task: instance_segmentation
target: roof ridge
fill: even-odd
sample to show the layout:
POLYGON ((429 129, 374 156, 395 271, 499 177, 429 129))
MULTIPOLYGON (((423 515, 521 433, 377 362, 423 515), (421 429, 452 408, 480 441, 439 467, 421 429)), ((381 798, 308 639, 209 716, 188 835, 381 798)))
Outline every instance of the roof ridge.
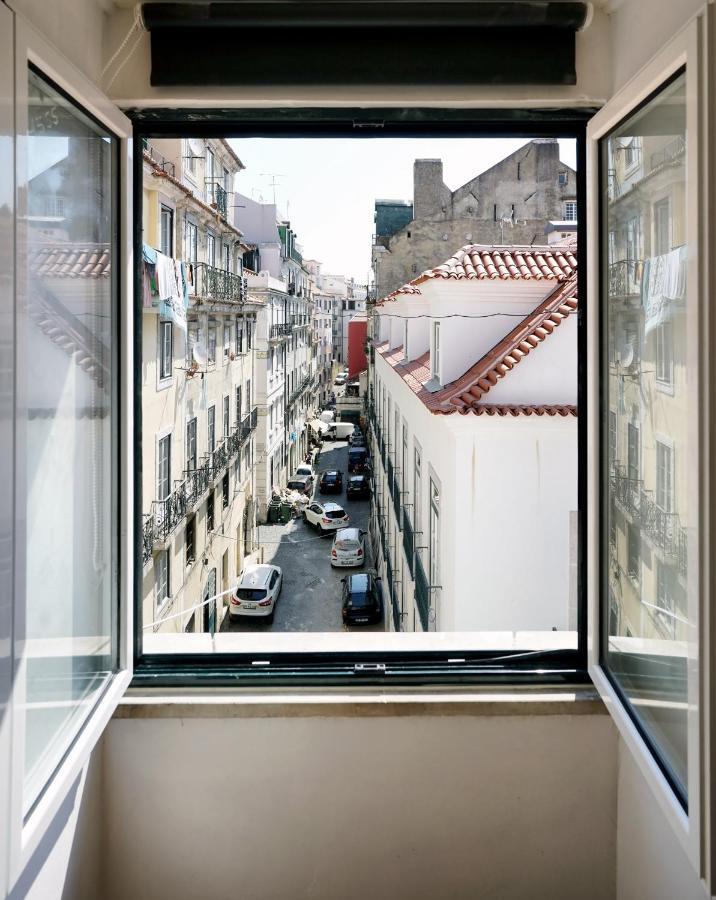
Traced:
POLYGON ((441 404, 449 404, 458 408, 475 405, 505 375, 559 326, 563 320, 577 308, 576 290, 578 278, 575 276, 562 283, 514 328, 504 336, 466 372, 452 383, 433 395, 433 400, 441 404))

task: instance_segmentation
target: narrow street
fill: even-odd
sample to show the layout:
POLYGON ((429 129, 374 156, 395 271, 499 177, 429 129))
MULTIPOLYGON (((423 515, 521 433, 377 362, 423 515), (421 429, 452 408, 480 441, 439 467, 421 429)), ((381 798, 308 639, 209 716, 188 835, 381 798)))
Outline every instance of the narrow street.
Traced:
MULTIPOLYGON (((264 549, 264 561, 281 567, 283 574, 283 587, 272 624, 249 618, 231 620, 227 614, 222 625, 222 631, 251 631, 332 632, 344 630, 341 617, 342 595, 341 579, 348 574, 364 571, 366 567, 356 568, 332 568, 330 562, 332 535, 320 536, 299 517, 284 525, 265 525, 258 527, 259 540, 264 549)), ((348 474, 347 441, 329 442, 325 440, 316 470, 315 498, 340 504, 351 516, 351 524, 367 531, 369 518, 370 500, 347 500, 345 493, 348 474), (318 492, 319 473, 328 469, 337 469, 343 472, 344 481, 342 494, 320 496, 318 492)), ((356 631, 384 631, 384 624, 350 628, 356 631)), ((368 567, 373 563, 369 556, 368 567)))

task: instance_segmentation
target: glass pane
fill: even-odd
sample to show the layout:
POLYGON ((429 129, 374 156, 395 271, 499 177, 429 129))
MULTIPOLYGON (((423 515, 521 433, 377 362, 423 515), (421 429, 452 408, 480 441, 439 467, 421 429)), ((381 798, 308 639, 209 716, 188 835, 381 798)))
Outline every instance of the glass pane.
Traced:
POLYGON ((26 644, 27 676, 24 810, 33 804, 116 665, 114 485, 116 481, 114 436, 114 295, 116 140, 32 70, 28 77, 29 94, 27 156, 28 187, 27 246, 27 303, 23 353, 19 352, 18 389, 26 397, 26 492, 24 516, 26 533, 26 644))
POLYGON ((694 464, 695 449, 689 424, 696 412, 693 367, 687 366, 687 287, 685 79, 683 73, 602 141, 601 154, 605 214, 602 244, 606 249, 604 278, 608 374, 604 422, 608 417, 607 474, 610 494, 602 544, 608 561, 603 592, 606 663, 677 788, 685 795, 687 775, 687 646, 689 623, 687 592, 687 533, 695 528, 696 512, 689 504, 688 473, 694 464))

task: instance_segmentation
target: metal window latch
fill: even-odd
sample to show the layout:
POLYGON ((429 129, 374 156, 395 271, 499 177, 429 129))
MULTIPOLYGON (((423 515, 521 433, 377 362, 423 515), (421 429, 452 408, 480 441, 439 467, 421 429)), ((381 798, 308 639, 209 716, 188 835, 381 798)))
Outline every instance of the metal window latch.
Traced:
POLYGON ((386 669, 385 664, 379 663, 359 663, 354 665, 354 672, 357 674, 364 674, 385 673, 386 669))

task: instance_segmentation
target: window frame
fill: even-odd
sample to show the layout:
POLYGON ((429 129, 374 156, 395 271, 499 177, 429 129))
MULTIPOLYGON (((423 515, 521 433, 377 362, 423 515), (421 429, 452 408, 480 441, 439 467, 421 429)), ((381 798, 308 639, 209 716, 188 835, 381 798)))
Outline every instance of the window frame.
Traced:
POLYGON ((159 318, 159 354, 158 381, 161 386, 171 382, 173 377, 174 342, 173 325, 171 320, 159 318), (165 356, 166 343, 165 330, 169 333, 168 344, 169 349, 168 356, 165 356), (166 371, 166 365, 168 361, 168 371, 166 371))
MULTIPOLYGON (((417 684, 480 682, 488 669, 491 680, 507 684, 571 684, 587 682, 586 590, 580 589, 580 635, 576 649, 517 655, 512 661, 503 651, 460 651, 459 665, 446 659, 441 649, 383 651, 368 645, 365 651, 279 652, 261 653, 261 659, 271 658, 268 666, 252 666, 255 653, 235 652, 218 655, 191 652, 170 657, 143 651, 143 627, 136 622, 135 683, 157 687, 202 682, 213 685, 236 684, 236 677, 250 679, 250 684, 344 684, 355 676, 355 667, 369 661, 372 667, 361 675, 362 684, 382 685, 388 677, 392 683, 417 684)), ((379 109, 386 136, 446 136, 505 137, 516 136, 573 138, 576 143, 578 215, 586 208, 586 122, 595 111, 589 108, 548 110, 496 109, 396 109, 379 109)), ((281 109, 277 107, 268 109, 195 110, 157 109, 132 111, 137 144, 146 136, 218 136, 239 137, 300 136, 351 136, 358 140, 370 135, 353 127, 362 112, 348 108, 281 109)), ((586 545, 586 452, 580 456, 580 543, 586 545)), ((586 333, 579 325, 580 367, 585 365, 586 333)), ((252 350, 254 323, 247 317, 245 350, 252 350)), ((578 248, 580 274, 586 278, 586 250, 583 244, 578 248)), ((586 379, 579 379, 580 409, 586 401, 586 379)), ((579 566, 581 587, 587 582, 584 553, 579 566)), ((587 430, 580 423, 581 447, 587 430)), ((135 221, 141 218, 141 195, 135 221)), ((141 597, 141 585, 137 583, 137 597, 141 597)))
POLYGON ((709 765, 703 749, 710 747, 716 709, 714 697, 706 689, 702 667, 714 658, 708 606, 710 598, 707 562, 711 528, 716 510, 716 494, 711 480, 707 479, 709 452, 706 428, 700 427, 693 434, 695 444, 693 467, 705 489, 701 498, 697 489, 689 485, 688 500, 699 524, 699 537, 690 536, 689 558, 695 561, 689 572, 689 619, 692 625, 687 644, 689 673, 687 726, 688 748, 687 786, 688 806, 683 803, 647 737, 602 660, 604 649, 603 572, 606 564, 602 542, 602 523, 608 514, 602 480, 609 475, 602 470, 606 452, 600 395, 603 377, 608 377, 604 320, 601 310, 601 204, 600 141, 684 70, 686 74, 686 128, 689 151, 686 161, 686 232, 695 252, 689 254, 687 298, 692 325, 687 351, 693 354, 697 408, 707 410, 712 422, 716 411, 716 394, 710 387, 709 358, 714 355, 709 299, 715 277, 701 261, 708 258, 709 248, 701 222, 706 222, 705 204, 713 202, 714 187, 712 149, 707 145, 704 112, 713 99, 703 61, 714 44, 714 9, 703 9, 593 117, 587 128, 588 184, 588 295, 598 300, 589 306, 588 383, 588 445, 590 449, 589 494, 592 499, 588 541, 589 673, 616 724, 621 737, 694 868, 713 891, 716 868, 716 842, 711 837, 716 820, 716 813, 706 797, 710 789, 709 765))
MULTIPOLYGON (((22 645, 24 599, 22 578, 16 573, 15 585, 9 585, 8 596, 15 597, 15 632, 11 643, 13 683, 8 689, 7 715, 13 718, 12 736, 0 737, 0 770, 9 787, 7 816, 2 832, 7 841, 0 853, 0 871, 10 892, 46 837, 131 679, 133 670, 134 604, 137 554, 136 532, 135 461, 133 453, 124 450, 133 445, 135 345, 135 283, 133 221, 137 143, 133 139, 132 123, 105 95, 20 15, 7 6, 0 7, 0 46, 5 64, 0 70, 0 93, 5 101, 2 108, 3 136, 17 134, 12 151, 15 164, 14 195, 16 254, 0 262, 1 271, 8 274, 12 285, 26 225, 27 173, 20 154, 16 155, 27 129, 27 73, 31 66, 84 113, 110 132, 117 140, 117 170, 115 178, 117 253, 113 265, 117 301, 115 327, 116 365, 115 376, 116 430, 113 439, 117 462, 116 525, 116 605, 111 610, 117 624, 117 668, 79 727, 74 730, 63 756, 31 810, 23 817, 23 779, 16 776, 23 769, 24 727, 17 714, 16 699, 24 684, 22 645)), ((19 315, 14 303, 24 290, 22 279, 15 280, 13 290, 0 293, 3 317, 19 315)), ((21 460, 2 459, 0 469, 8 485, 17 481, 21 460)), ((16 556, 25 547, 15 531, 12 551, 16 556)), ((14 441, 11 419, 8 442, 14 441)))

